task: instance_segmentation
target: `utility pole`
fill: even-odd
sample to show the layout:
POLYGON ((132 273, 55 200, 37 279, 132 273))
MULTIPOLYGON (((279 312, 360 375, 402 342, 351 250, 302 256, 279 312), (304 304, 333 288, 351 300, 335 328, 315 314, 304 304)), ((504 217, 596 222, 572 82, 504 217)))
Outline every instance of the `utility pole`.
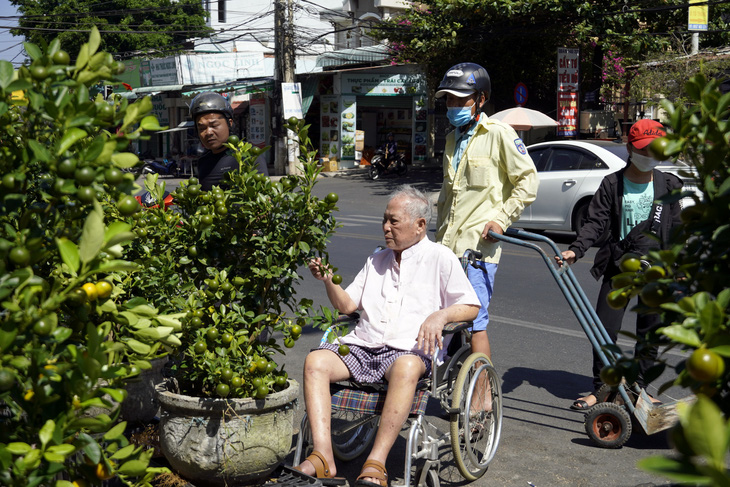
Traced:
POLYGON ((296 172, 297 153, 291 142, 297 143, 292 132, 284 128, 283 111, 283 101, 281 83, 293 83, 295 75, 295 54, 292 0, 275 0, 275 91, 275 106, 273 112, 274 121, 272 125, 275 131, 276 137, 274 150, 275 156, 275 174, 281 175, 287 172, 292 173, 296 172))

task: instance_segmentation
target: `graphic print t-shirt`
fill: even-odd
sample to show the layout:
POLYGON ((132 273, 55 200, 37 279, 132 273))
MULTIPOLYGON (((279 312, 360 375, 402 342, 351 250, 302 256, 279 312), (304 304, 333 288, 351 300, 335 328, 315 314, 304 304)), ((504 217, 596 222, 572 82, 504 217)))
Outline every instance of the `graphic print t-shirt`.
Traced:
POLYGON ((623 181, 624 185, 624 190, 622 206, 622 212, 621 239, 625 238, 634 226, 643 221, 649 218, 654 198, 654 191, 652 182, 638 184, 631 181, 624 177, 623 181))

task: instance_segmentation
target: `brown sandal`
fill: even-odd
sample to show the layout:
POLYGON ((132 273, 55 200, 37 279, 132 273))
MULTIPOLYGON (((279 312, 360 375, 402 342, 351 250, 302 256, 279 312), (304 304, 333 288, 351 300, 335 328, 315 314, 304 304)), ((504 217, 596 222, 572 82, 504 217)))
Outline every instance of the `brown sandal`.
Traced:
MULTIPOLYGON (((308 461, 315 467, 315 477, 321 481, 322 485, 329 487, 333 487, 346 485, 347 481, 344 477, 330 477, 330 471, 329 466, 323 455, 317 451, 312 451, 312 453, 300 463, 300 467, 304 461, 308 461)), ((298 466, 293 468, 301 472, 301 468, 298 466)))
POLYGON ((387 487, 389 486, 387 470, 381 462, 374 460, 367 460, 363 465, 361 472, 356 481, 354 486, 361 487, 387 487), (378 483, 363 480, 361 479, 366 478, 374 478, 378 480, 378 483), (364 474, 364 470, 369 467, 376 470, 364 474))

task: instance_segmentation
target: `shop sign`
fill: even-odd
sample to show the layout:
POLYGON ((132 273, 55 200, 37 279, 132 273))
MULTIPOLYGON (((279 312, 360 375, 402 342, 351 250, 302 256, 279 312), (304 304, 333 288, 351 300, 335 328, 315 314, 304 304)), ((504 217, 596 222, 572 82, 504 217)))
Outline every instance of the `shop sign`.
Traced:
POLYGON ((140 68, 141 64, 139 59, 132 59, 124 61, 125 71, 121 74, 116 76, 117 83, 112 85, 114 92, 123 92, 130 91, 121 83, 125 83, 132 88, 137 88, 141 86, 140 73, 140 68))
POLYGON ((180 55, 180 64, 181 84, 194 84, 217 83, 238 79, 259 78, 273 75, 273 73, 266 73, 264 66, 264 53, 233 52, 227 53, 191 55, 180 55))
POLYGON ((320 96, 320 157, 327 158, 337 157, 339 153, 340 132, 339 129, 340 115, 339 96, 320 96))
POLYGON ((162 86, 179 84, 178 79, 179 79, 176 58, 174 57, 169 57, 160 59, 144 60, 141 61, 140 74, 142 86, 162 86))
POLYGON ((557 83, 559 92, 563 91, 572 92, 579 91, 579 49, 575 48, 558 48, 558 76, 557 83))
POLYGON ((372 74, 370 75, 364 74, 362 75, 343 75, 342 80, 342 94, 349 94, 363 96, 393 96, 423 94, 426 92, 426 86, 425 79, 422 75, 416 74, 398 74, 384 75, 372 74))
POLYGON ((578 112, 578 92, 558 92, 558 121, 559 125, 557 129, 557 136, 570 137, 577 136, 578 112))
POLYGON ((570 137, 578 136, 578 118, 579 110, 578 106, 579 84, 579 57, 580 51, 576 48, 566 48, 562 47, 558 49, 557 64, 558 80, 557 78, 558 112, 558 119, 557 136, 570 137))
POLYGON ((281 87, 282 91, 282 98, 284 121, 291 117, 294 117, 298 119, 303 119, 301 88, 301 83, 282 83, 281 87))
POLYGON ((158 121, 161 126, 169 126, 169 112, 162 95, 155 95, 151 96, 152 108, 152 112, 156 117, 158 121))
POLYGON ((708 5, 705 0, 690 0, 689 3, 688 30, 693 31, 707 31, 709 19, 708 5), (692 5, 694 4, 704 4, 702 5, 692 5))
POLYGON ((266 144, 266 100, 263 98, 252 98, 249 103, 249 127, 248 140, 251 144, 260 148, 264 147, 266 144))
POLYGON ((412 155, 412 160, 425 160, 427 151, 428 129, 428 113, 425 97, 414 97, 413 104, 413 132, 412 155))
POLYGON ((355 143, 356 121, 356 96, 341 96, 342 103, 341 122, 341 133, 340 137, 341 143, 341 159, 355 159, 355 143))

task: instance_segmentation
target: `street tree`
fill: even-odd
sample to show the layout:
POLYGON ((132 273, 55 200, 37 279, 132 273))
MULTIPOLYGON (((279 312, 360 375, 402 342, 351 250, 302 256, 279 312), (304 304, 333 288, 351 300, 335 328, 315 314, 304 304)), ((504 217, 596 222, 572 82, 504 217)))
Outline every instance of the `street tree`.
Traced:
POLYGON ((57 38, 69 53, 77 53, 87 38, 92 26, 97 26, 101 34, 101 48, 120 57, 143 53, 160 56, 181 50, 188 39, 206 35, 210 30, 206 25, 206 12, 200 0, 115 0, 100 2, 93 0, 73 0, 62 2, 54 0, 10 0, 21 15, 17 28, 10 31, 15 35, 23 35, 27 42, 43 45, 49 44, 52 39, 57 38))
MULTIPOLYGON (((673 38, 687 39, 687 10, 677 6, 686 2, 671 0, 656 8, 630 8, 621 0, 600 1, 570 0, 559 2, 544 0, 521 2, 510 0, 424 0, 402 14, 385 21, 373 31, 374 36, 390 42, 393 59, 397 62, 417 63, 423 67, 431 89, 436 87, 446 69, 457 61, 471 61, 483 64, 493 76, 493 100, 498 105, 512 105, 512 89, 519 80, 528 84, 533 99, 541 100, 548 106, 553 107, 555 98, 556 54, 558 47, 580 47, 582 92, 598 89, 608 76, 624 82, 624 72, 614 73, 611 69, 618 64, 623 68, 643 61, 655 54, 671 49, 673 38), (613 55, 604 59, 609 49, 613 55)), ((730 12, 730 6, 714 4, 711 28, 723 29, 725 12, 730 12)), ((720 45, 728 40, 728 33, 720 32, 703 37, 703 45, 720 45)))

